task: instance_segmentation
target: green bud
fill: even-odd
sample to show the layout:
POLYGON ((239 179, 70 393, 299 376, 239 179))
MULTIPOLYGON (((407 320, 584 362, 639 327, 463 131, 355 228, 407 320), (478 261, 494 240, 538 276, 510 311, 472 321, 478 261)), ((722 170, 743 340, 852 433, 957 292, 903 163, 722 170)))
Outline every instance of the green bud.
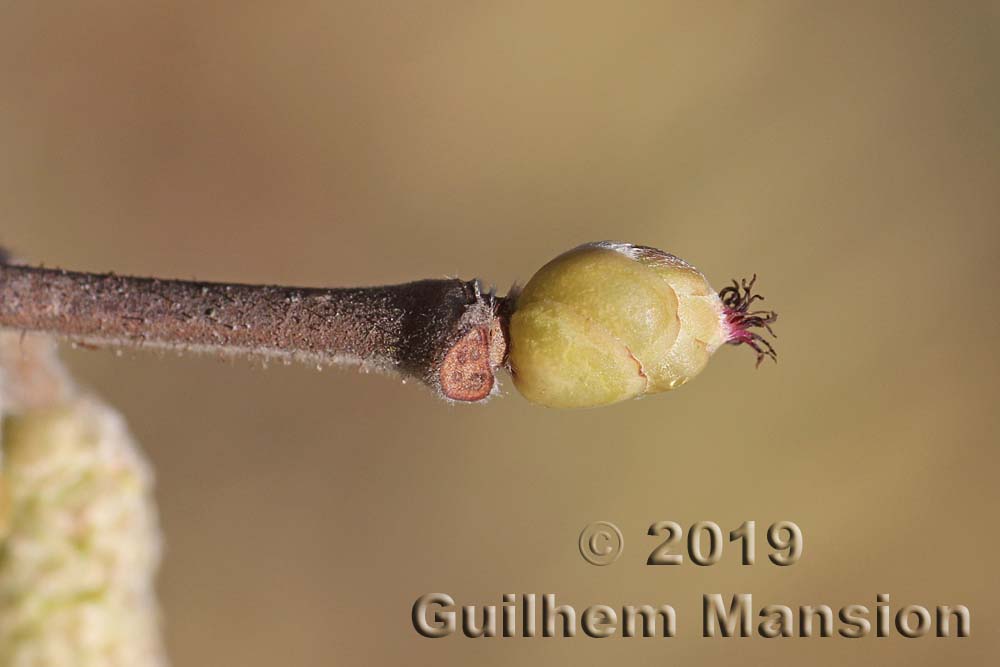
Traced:
POLYGON ((749 315, 744 308, 731 310, 699 270, 675 256, 652 248, 607 242, 583 245, 552 260, 535 274, 518 297, 511 319, 509 360, 515 385, 528 400, 549 407, 594 407, 679 387, 702 371, 713 352, 726 342, 750 342, 758 351, 756 340, 742 340, 746 326, 733 320, 749 315))

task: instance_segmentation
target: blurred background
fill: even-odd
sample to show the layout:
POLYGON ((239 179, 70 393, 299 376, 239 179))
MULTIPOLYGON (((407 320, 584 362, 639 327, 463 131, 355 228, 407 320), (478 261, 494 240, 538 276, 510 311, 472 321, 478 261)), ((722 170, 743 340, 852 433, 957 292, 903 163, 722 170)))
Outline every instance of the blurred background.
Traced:
POLYGON ((447 275, 479 277, 504 289, 578 242, 609 238, 657 246, 697 264, 716 285, 756 272, 768 305, 779 311, 780 364, 755 370, 748 350, 724 348, 701 377, 678 392, 593 411, 559 412, 530 406, 510 386, 487 406, 448 406, 421 389, 384 376, 145 353, 65 352, 78 377, 122 409, 155 466, 167 553, 160 580, 168 649, 175 664, 585 664, 598 662, 797 665, 992 664, 1000 654, 996 595, 998 394, 996 254, 1000 247, 1000 7, 995 2, 513 3, 456 2, 98 2, 5 3, 0 10, 0 240, 22 257, 50 266, 185 278, 327 286, 384 283, 447 275), (552 592, 581 610, 590 604, 671 603, 678 609, 680 637, 672 640, 427 640, 409 623, 412 601, 427 592, 447 592, 461 604, 498 603, 502 592, 552 592), (893 605, 965 604, 973 611, 971 639, 767 641, 700 639, 701 594, 751 592, 757 604, 865 604, 874 610, 876 592, 891 593, 893 605), (802 561, 793 567, 740 566, 733 546, 715 567, 646 567, 649 523, 669 519, 683 525, 711 519, 728 531, 745 521, 795 520, 806 537, 802 561), (591 567, 576 551, 580 528, 598 518, 617 522, 625 536, 625 554, 610 567, 591 567))

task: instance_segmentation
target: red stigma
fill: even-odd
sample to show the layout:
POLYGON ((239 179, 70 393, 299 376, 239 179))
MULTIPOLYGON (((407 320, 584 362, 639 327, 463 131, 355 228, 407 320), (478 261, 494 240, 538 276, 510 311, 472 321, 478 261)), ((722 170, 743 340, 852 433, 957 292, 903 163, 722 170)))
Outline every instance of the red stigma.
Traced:
POLYGON ((764 300, 763 296, 751 293, 756 279, 756 274, 749 280, 744 279, 739 282, 733 279, 733 284, 722 289, 719 293, 729 330, 726 342, 735 345, 746 344, 757 353, 757 367, 767 357, 777 362, 777 353, 771 343, 759 333, 751 330, 757 328, 765 329, 770 335, 776 337, 770 325, 776 321, 778 316, 776 312, 763 310, 750 311, 751 304, 758 300, 764 300))

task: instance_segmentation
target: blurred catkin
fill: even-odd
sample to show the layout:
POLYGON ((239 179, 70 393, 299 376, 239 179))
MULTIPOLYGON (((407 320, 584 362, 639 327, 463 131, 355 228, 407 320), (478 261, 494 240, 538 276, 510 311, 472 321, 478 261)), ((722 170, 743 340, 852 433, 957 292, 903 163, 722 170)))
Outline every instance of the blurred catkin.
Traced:
POLYGON ((152 474, 118 412, 75 388, 56 357, 53 344, 45 338, 0 332, 0 406, 3 460, 0 475, 0 667, 48 665, 164 666, 153 582, 160 555, 160 539, 152 493, 152 474))

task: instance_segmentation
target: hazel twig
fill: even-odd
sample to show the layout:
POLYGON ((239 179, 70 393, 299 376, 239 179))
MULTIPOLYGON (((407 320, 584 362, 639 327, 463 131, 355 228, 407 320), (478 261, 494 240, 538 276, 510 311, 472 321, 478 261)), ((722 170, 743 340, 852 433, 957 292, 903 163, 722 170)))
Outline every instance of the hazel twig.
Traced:
POLYGON ((504 300, 482 291, 478 282, 454 279, 426 280, 391 286, 325 289, 169 280, 76 272, 5 264, 0 266, 0 327, 51 333, 81 344, 105 347, 134 346, 224 353, 304 361, 313 364, 356 363, 420 379, 447 400, 478 401, 488 397, 496 384, 494 370, 502 364, 507 349, 502 322, 504 300))
POLYGON ((539 270, 524 287, 502 298, 481 289, 479 282, 454 279, 424 280, 390 286, 324 289, 182 281, 75 272, 14 265, 0 258, 0 328, 55 334, 85 345, 153 347, 299 360, 317 364, 356 363, 417 378, 446 400, 480 402, 497 390, 496 371, 508 367, 516 387, 529 401, 550 407, 579 408, 604 405, 680 387, 703 371, 713 353, 725 343, 750 346, 760 360, 778 355, 761 331, 771 334, 777 314, 749 308, 763 297, 752 292, 753 280, 716 292, 701 272, 677 256, 646 246, 606 241, 586 244, 560 255, 539 270))

